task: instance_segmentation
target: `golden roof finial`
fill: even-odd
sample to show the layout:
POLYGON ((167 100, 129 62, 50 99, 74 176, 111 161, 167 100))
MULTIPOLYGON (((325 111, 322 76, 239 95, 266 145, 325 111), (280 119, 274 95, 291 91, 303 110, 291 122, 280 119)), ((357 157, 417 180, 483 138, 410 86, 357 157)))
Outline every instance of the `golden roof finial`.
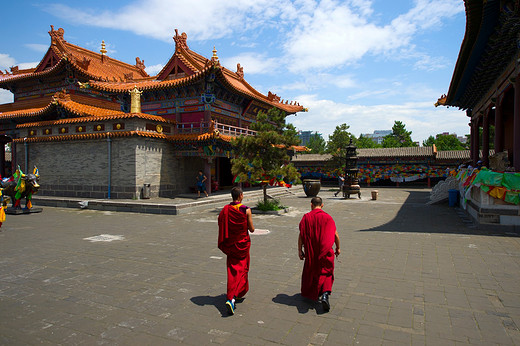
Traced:
POLYGON ((107 52, 104 40, 102 40, 100 52, 102 55, 106 55, 107 52))
POLYGON ((215 47, 216 46, 214 46, 212 59, 211 60, 215 62, 219 60, 218 56, 217 55, 217 51, 215 47))

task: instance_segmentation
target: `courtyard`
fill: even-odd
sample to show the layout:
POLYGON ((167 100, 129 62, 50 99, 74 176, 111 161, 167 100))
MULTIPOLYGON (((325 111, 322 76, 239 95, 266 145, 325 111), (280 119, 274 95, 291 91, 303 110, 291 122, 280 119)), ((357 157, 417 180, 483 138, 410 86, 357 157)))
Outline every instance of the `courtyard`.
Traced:
POLYGON ((370 190, 362 190, 362 198, 341 199, 326 189, 321 191, 325 209, 335 220, 341 240, 341 256, 337 259, 330 313, 324 313, 319 306, 305 300, 299 294, 302 263, 298 258, 297 247, 298 224, 303 214, 310 210, 310 200, 297 185, 281 200, 292 209, 281 215, 253 215, 257 234, 252 234, 250 291, 233 316, 228 316, 224 305, 226 284, 225 256, 217 249, 217 216, 222 204, 208 204, 207 208, 177 215, 160 215, 80 209, 43 207, 43 212, 27 215, 8 215, 0 233, 0 344, 11 345, 55 344, 74 345, 169 345, 178 343, 200 345, 212 343, 266 345, 456 345, 461 344, 520 345, 520 303, 520 237, 505 230, 477 227, 458 209, 446 205, 426 205, 431 190, 424 188, 380 188, 378 200, 370 200, 370 190))

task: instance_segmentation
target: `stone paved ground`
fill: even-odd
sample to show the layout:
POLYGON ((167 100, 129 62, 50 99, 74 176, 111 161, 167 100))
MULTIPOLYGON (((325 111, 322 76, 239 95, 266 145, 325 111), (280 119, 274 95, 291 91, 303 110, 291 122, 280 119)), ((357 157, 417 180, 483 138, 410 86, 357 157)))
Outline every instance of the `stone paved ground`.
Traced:
POLYGON ((0 344, 11 345, 53 344, 168 345, 179 343, 198 345, 213 343, 265 345, 454 345, 459 344, 520 345, 520 237, 504 232, 478 230, 456 209, 443 205, 427 206, 429 189, 387 188, 381 190, 377 201, 369 200, 369 190, 363 191, 362 200, 334 198, 331 191, 321 191, 326 210, 335 218, 342 242, 342 253, 336 264, 336 278, 329 314, 301 298, 299 292, 302 263, 297 256, 297 225, 303 213, 309 210, 309 199, 299 192, 282 200, 294 209, 283 216, 254 216, 255 228, 270 230, 268 234, 252 236, 250 290, 244 302, 238 305, 235 316, 227 317, 225 310, 225 259, 216 247, 217 229, 215 208, 176 216, 109 212, 45 207, 41 214, 9 216, 0 233, 0 344), (113 241, 107 236, 96 242, 84 239, 99 235, 118 236, 113 241))

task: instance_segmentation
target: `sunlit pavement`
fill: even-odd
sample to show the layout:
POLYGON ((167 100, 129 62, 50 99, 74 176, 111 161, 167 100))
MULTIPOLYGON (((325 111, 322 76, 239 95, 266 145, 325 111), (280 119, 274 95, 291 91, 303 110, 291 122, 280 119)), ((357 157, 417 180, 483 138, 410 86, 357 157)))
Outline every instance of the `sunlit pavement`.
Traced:
POLYGON ((506 231, 478 229, 457 209, 442 205, 428 206, 429 189, 379 188, 378 200, 370 200, 370 188, 362 190, 362 198, 340 199, 327 189, 321 191, 326 210, 335 219, 340 235, 342 252, 336 263, 335 280, 329 314, 299 295, 302 262, 298 259, 297 244, 298 224, 302 215, 310 210, 310 199, 305 197, 300 186, 281 200, 292 209, 284 215, 254 215, 255 226, 260 232, 252 235, 250 290, 244 302, 238 304, 234 316, 227 316, 225 305, 225 256, 216 248, 218 207, 214 206, 180 215, 160 215, 43 207, 43 213, 27 215, 8 215, 0 233, 0 344, 11 345, 51 344, 168 345, 179 343, 198 345, 213 343, 266 345, 270 344, 391 345, 520 344, 520 238, 506 231))

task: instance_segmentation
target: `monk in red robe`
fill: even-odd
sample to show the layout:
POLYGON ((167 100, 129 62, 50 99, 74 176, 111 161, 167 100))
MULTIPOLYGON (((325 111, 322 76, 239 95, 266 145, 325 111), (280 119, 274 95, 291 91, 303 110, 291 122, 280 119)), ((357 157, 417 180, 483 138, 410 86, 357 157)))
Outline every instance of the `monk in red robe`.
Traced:
POLYGON ((250 256, 249 252, 251 243, 248 231, 254 232, 251 209, 241 203, 243 198, 243 193, 240 188, 234 187, 231 191, 233 202, 225 206, 220 213, 218 219, 219 230, 218 247, 223 253, 227 255, 227 296, 226 307, 230 315, 234 314, 236 300, 240 300, 249 290, 248 275, 250 260, 250 256))
POLYGON ((340 253, 340 242, 334 221, 331 216, 322 210, 323 204, 321 197, 314 197, 311 201, 311 211, 304 215, 299 225, 300 231, 298 241, 299 258, 305 261, 302 275, 301 288, 301 292, 302 296, 315 301, 319 299, 322 304, 323 308, 327 313, 330 309, 329 296, 331 294, 334 277, 334 260, 340 253), (335 243, 335 251, 331 248, 335 243))

